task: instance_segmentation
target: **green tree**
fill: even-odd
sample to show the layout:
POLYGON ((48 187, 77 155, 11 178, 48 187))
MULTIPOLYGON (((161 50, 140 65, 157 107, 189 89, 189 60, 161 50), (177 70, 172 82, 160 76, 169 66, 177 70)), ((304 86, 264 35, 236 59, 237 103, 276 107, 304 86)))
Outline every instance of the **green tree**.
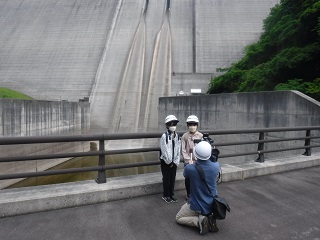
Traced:
POLYGON ((292 90, 298 90, 315 98, 320 101, 318 89, 320 74, 320 0, 281 0, 281 2, 271 9, 270 15, 263 22, 264 31, 260 37, 259 41, 246 47, 244 57, 237 62, 231 65, 223 75, 213 78, 209 87, 208 93, 214 93, 233 92, 277 90, 279 86, 288 88, 292 90))

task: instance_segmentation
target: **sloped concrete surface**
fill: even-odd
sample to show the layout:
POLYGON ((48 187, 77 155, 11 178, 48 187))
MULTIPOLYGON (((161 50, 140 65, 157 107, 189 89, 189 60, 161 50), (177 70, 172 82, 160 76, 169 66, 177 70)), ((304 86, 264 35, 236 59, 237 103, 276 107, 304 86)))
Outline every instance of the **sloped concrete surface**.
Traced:
POLYGON ((1 0, 0 5, 0 53, 1 57, 0 64, 0 82, 3 87, 8 87, 20 91, 37 99, 47 100, 54 100, 65 99, 74 101, 90 95, 102 51, 109 32, 118 1, 55 0, 50 1, 36 0, 1 0))
MULTIPOLYGON (((3 190, 0 191, 0 217, 4 217, 50 210, 80 206, 136 197, 154 194, 160 194, 162 191, 162 177, 160 172, 154 173, 113 178, 107 179, 107 184, 97 184, 94 180, 90 181, 42 186, 3 190)), ((263 163, 258 163, 254 162, 236 165, 222 165, 222 182, 227 182, 246 179, 254 177, 288 171, 298 169, 312 167, 320 165, 320 154, 315 154, 312 156, 302 156, 290 157, 281 159, 269 160, 263 163)), ((177 179, 175 189, 180 190, 184 189, 184 178, 182 174, 182 164, 180 164, 177 175, 177 179)))
POLYGON ((0 219, 0 239, 20 240, 55 239, 93 239, 131 239, 135 240, 164 239, 172 240, 189 239, 212 239, 227 240, 238 239, 281 240, 288 239, 318 240, 320 235, 320 205, 319 196, 320 166, 247 179, 240 181, 224 182, 218 186, 219 194, 225 197, 231 207, 231 211, 223 221, 217 221, 220 231, 216 233, 211 233, 201 236, 196 228, 178 225, 175 221, 175 216, 184 202, 185 190, 175 191, 175 196, 179 199, 179 203, 172 203, 168 204, 163 201, 160 193, 151 195, 91 205, 4 218, 0 219))
POLYGON ((189 93, 194 84, 206 93, 210 80, 210 76, 216 74, 216 69, 227 67, 242 56, 244 47, 257 40, 262 30, 262 21, 279 0, 224 0, 203 0, 199 1, 187 0, 171 1, 161 0, 60 0, 1 0, 0 5, 0 85, 20 91, 37 99, 77 101, 84 98, 89 98, 91 105, 91 130, 97 132, 117 132, 138 131, 142 129, 157 130, 157 115, 158 97, 171 96, 182 90, 189 93), (140 39, 139 44, 134 44, 135 39, 140 39), (174 72, 181 75, 173 77, 174 72), (188 78, 186 74, 194 74, 188 78), (142 24, 144 30, 139 30, 142 24), (143 11, 145 15, 141 21, 143 11), (161 31, 161 37, 157 39, 161 31))
POLYGON ((216 68, 225 68, 230 66, 234 59, 239 59, 243 56, 244 46, 258 40, 262 31, 263 22, 262 21, 269 13, 269 9, 280 1, 274 0, 263 1, 237 0, 230 0, 226 1, 216 0, 203 0, 201 1, 195 1, 195 28, 196 34, 195 38, 196 46, 196 72, 201 73, 206 73, 215 72, 216 68))

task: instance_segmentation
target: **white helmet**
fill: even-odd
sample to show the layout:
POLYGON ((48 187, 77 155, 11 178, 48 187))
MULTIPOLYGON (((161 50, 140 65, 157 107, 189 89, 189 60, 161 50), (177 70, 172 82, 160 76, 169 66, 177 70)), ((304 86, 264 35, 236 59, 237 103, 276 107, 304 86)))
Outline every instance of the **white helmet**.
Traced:
POLYGON ((194 149, 194 153, 195 157, 199 160, 208 160, 211 156, 212 147, 211 146, 209 143, 205 141, 202 141, 196 145, 194 149))
POLYGON ((165 123, 174 122, 179 122, 177 118, 173 115, 168 115, 165 119, 165 123))
POLYGON ((198 117, 194 115, 191 115, 187 118, 186 123, 199 123, 198 117))

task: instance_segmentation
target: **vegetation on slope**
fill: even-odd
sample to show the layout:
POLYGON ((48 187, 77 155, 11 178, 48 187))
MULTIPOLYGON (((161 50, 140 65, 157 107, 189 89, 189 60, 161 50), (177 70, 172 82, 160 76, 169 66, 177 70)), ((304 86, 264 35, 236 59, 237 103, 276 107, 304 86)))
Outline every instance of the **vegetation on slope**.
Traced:
POLYGON ((245 92, 261 91, 284 90, 298 90, 320 101, 320 0, 281 0, 281 2, 271 9, 271 14, 263 21, 264 31, 258 42, 246 47, 244 57, 239 61, 227 69, 219 69, 226 72, 222 75, 214 78, 211 82, 208 93, 245 92))
POLYGON ((29 100, 33 99, 31 97, 19 92, 6 88, 0 88, 0 98, 7 98, 18 99, 29 100))

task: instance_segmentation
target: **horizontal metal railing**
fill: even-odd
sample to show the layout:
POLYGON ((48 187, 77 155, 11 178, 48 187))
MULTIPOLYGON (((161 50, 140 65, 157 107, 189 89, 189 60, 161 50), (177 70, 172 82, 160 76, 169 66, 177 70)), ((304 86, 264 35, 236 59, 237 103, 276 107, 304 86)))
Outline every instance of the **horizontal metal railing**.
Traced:
MULTIPOLYGON (((0 175, 0 180, 23 178, 43 176, 98 171, 97 183, 106 183, 106 170, 156 165, 160 164, 159 160, 155 161, 126 164, 108 165, 105 164, 105 156, 108 155, 160 151, 159 147, 140 148, 113 150, 105 150, 105 141, 110 140, 138 139, 155 138, 160 138, 162 133, 157 132, 153 133, 132 133, 110 134, 72 135, 44 136, 14 137, 6 137, 0 138, 0 145, 14 145, 25 144, 48 143, 99 141, 99 147, 98 151, 49 154, 41 155, 16 156, 8 157, 0 157, 0 162, 13 162, 66 158, 92 156, 99 156, 99 166, 44 171, 40 172, 35 172, 8 174, 4 174, 0 175)), ((257 144, 257 151, 229 154, 221 154, 218 158, 224 158, 258 154, 257 162, 264 162, 264 154, 266 153, 304 149, 305 151, 304 155, 310 156, 312 148, 320 147, 320 143, 311 145, 311 140, 320 138, 320 136, 312 136, 310 131, 320 131, 320 126, 303 126, 301 127, 262 128, 248 129, 226 130, 214 130, 202 131, 210 134, 210 136, 221 135, 246 134, 259 133, 259 139, 251 141, 246 141, 215 143, 215 147, 238 145, 253 144, 257 144), (306 131, 305 137, 278 138, 276 139, 265 139, 265 134, 272 132, 288 132, 291 131, 306 131), (264 144, 275 142, 292 141, 294 140, 304 140, 304 145, 287 148, 275 149, 270 149, 266 150, 264 144)))

